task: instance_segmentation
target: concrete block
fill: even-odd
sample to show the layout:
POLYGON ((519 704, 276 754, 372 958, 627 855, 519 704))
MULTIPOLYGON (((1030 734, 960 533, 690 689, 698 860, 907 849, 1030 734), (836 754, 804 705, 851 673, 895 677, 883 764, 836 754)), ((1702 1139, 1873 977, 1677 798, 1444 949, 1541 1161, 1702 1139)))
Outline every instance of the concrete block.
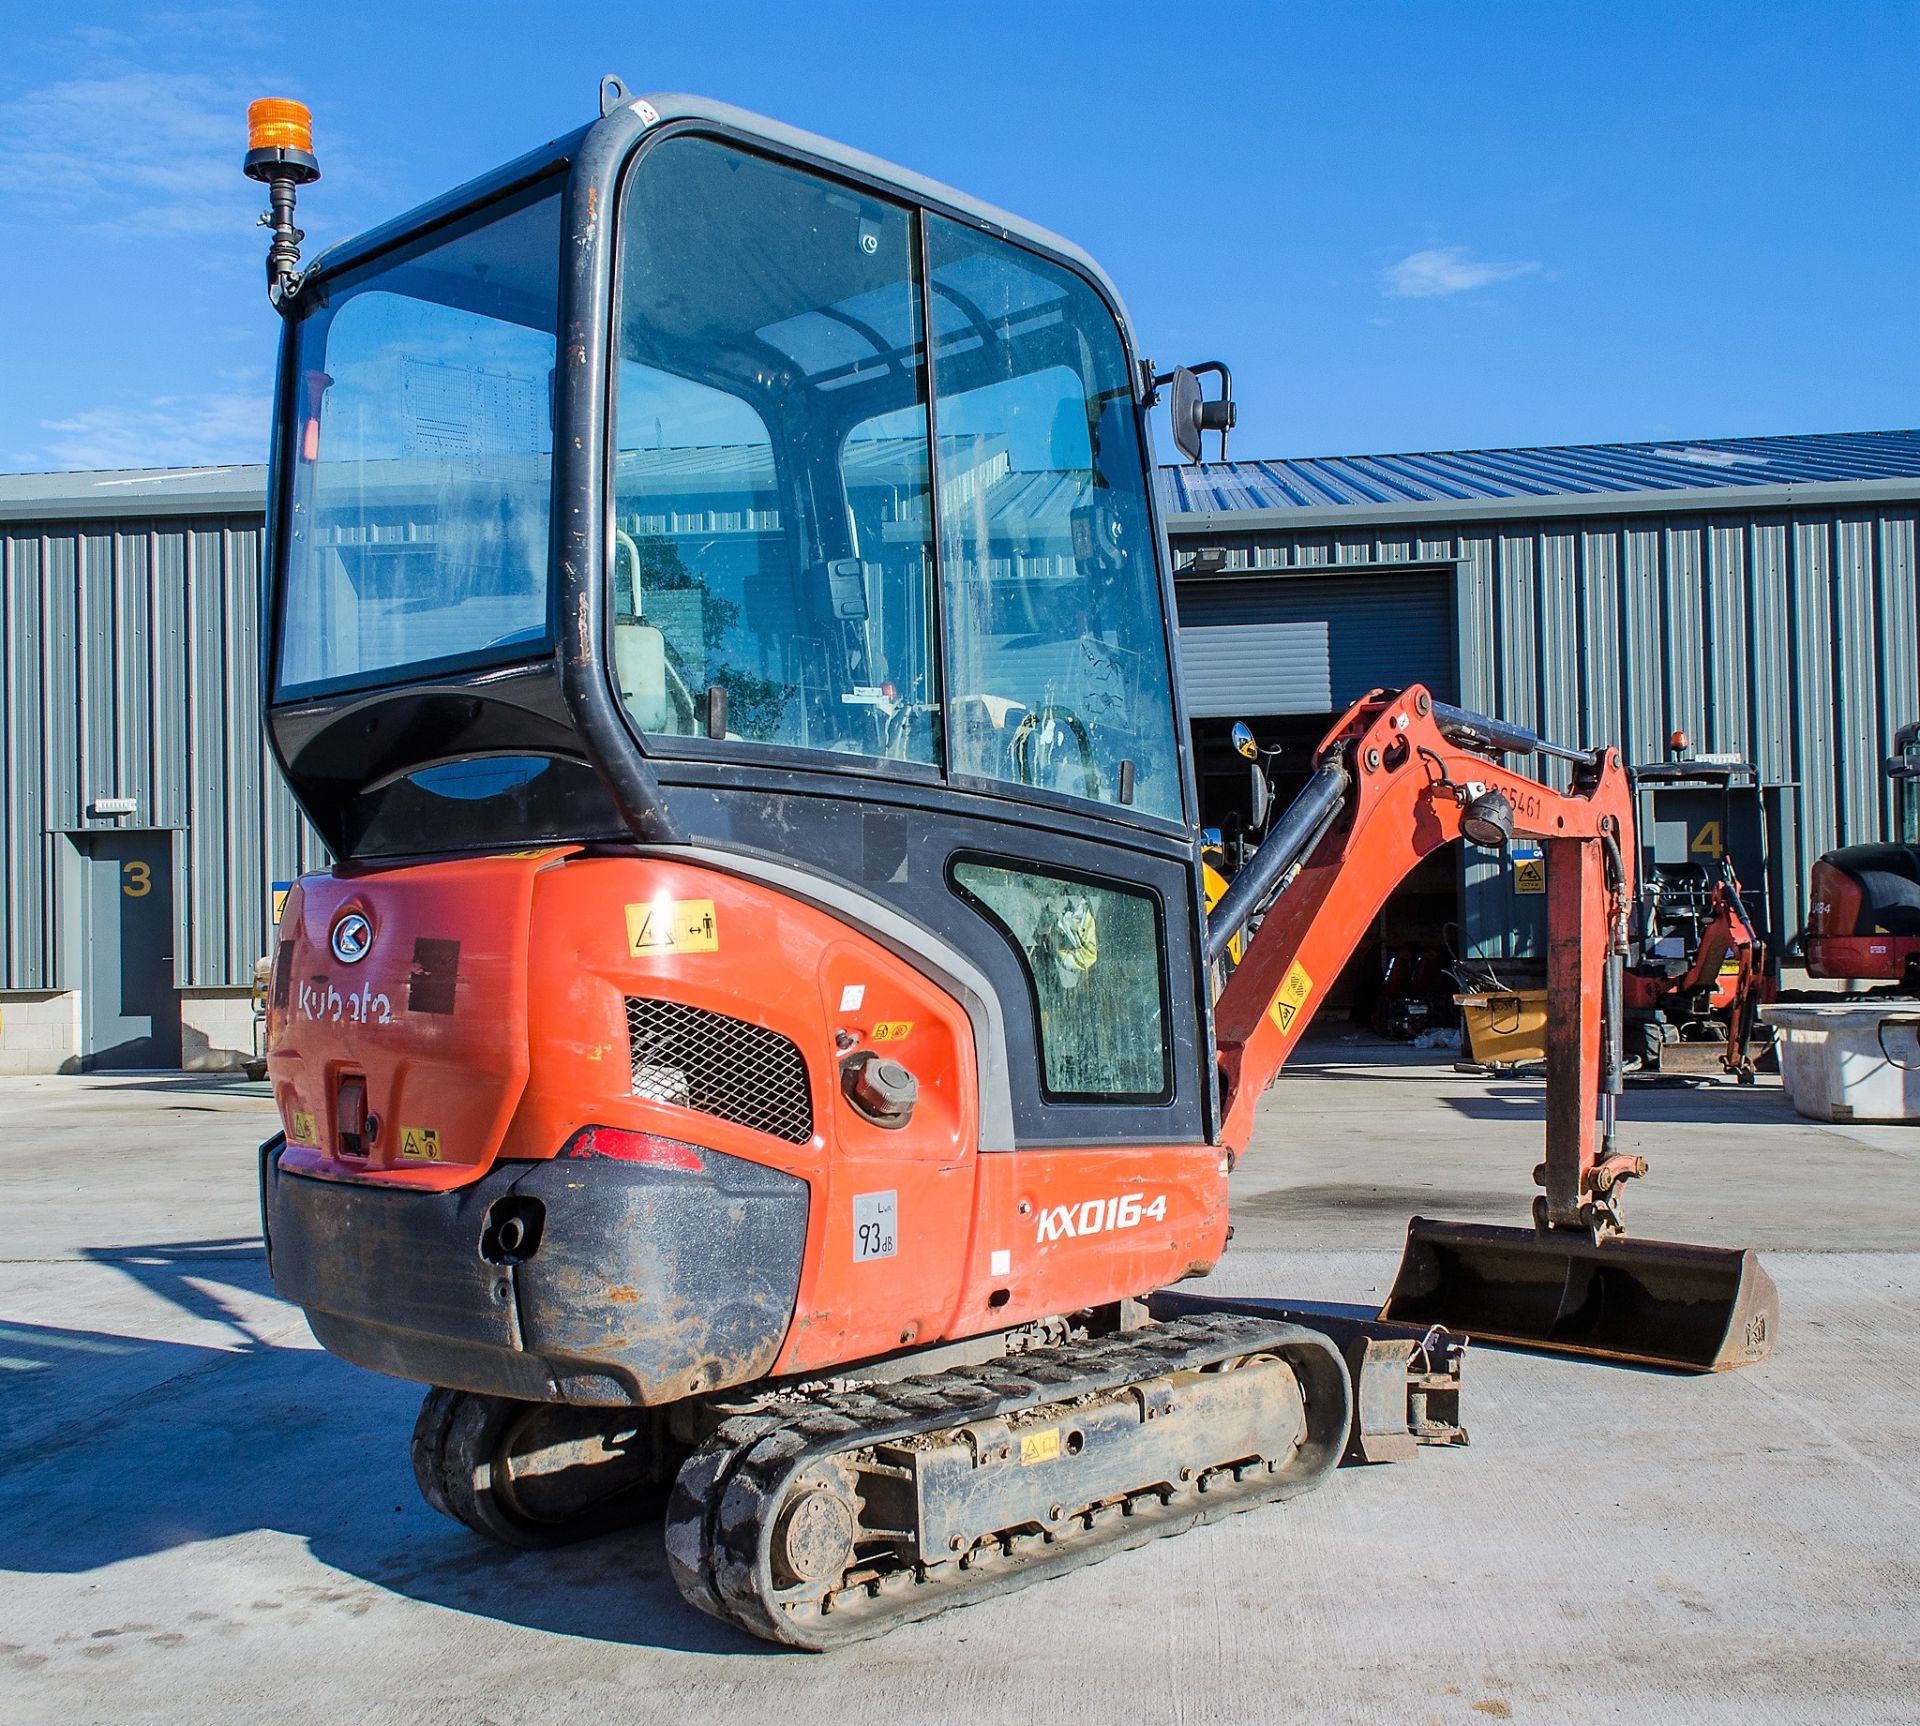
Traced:
POLYGON ((182 1043, 182 1067, 194 1071, 236 1071, 255 1056, 255 1023, 249 990, 183 992, 181 999, 182 1043))

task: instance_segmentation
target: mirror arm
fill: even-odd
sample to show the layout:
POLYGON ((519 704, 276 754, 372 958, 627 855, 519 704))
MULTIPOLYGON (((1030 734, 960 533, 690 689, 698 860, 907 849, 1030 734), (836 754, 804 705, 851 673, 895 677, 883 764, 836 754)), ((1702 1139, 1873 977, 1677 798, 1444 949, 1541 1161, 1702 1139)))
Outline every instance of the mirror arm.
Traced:
POLYGON ((1228 459, 1228 434, 1238 419, 1230 368, 1223 362, 1214 360, 1197 363, 1187 368, 1197 376, 1209 373, 1217 375, 1221 383, 1221 397, 1215 402, 1202 402, 1200 410, 1200 429, 1218 431, 1220 438, 1220 458, 1223 463, 1228 459))

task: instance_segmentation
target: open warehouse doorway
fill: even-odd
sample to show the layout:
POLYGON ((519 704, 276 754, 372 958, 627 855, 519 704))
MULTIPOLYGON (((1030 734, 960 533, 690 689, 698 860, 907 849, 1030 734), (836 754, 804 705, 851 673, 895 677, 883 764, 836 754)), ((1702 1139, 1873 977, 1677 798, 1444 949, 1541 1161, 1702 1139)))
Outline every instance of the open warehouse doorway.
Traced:
MULTIPOLYGON (((1183 576, 1177 587, 1184 681, 1190 709, 1203 825, 1220 829, 1230 863, 1252 815, 1251 765, 1234 750, 1230 732, 1236 719, 1248 723, 1263 750, 1277 808, 1283 808, 1306 784, 1317 746, 1346 707, 1373 688, 1424 684, 1441 700, 1458 700, 1454 603, 1455 565, 1381 570, 1376 564, 1332 570, 1252 570, 1206 579, 1183 576)), ((1424 861, 1389 899, 1330 995, 1329 1005, 1362 1021, 1385 1025, 1383 992, 1411 989, 1448 1021, 1453 984, 1445 969, 1459 947, 1460 859, 1443 851, 1424 861)))

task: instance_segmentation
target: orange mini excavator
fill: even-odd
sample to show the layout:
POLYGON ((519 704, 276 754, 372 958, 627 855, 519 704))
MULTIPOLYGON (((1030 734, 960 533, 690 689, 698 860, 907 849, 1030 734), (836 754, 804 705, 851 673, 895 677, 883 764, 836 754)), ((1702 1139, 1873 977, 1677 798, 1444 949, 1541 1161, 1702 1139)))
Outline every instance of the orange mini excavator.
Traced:
POLYGON ((413 1438, 417 1479, 434 1506, 503 1541, 543 1546, 654 1514, 687 1599, 758 1636, 818 1649, 1309 1487, 1379 1424, 1357 1419, 1347 1342, 1316 1322, 1165 1293, 1212 1268, 1228 1239, 1228 1176, 1270 1083, 1388 890, 1438 845, 1545 842, 1554 992, 1546 1154, 1531 1228, 1415 1223, 1390 1307, 1359 1345, 1406 1333, 1433 1367, 1435 1324, 1578 1352, 1706 1370, 1766 1352, 1773 1294, 1750 1254, 1624 1240, 1617 1197, 1642 1164, 1611 1147, 1633 809, 1613 751, 1567 751, 1409 688, 1360 700, 1328 736, 1312 780, 1210 917, 1146 418, 1165 393, 1183 452, 1232 422, 1230 402, 1136 358, 1116 293, 1090 259, 1012 216, 822 139, 683 95, 639 98, 606 80, 599 120, 300 270, 294 193, 318 173, 304 109, 256 103, 247 170, 271 188, 269 291, 282 316, 263 642, 267 721, 280 769, 337 860, 288 896, 268 996, 269 1073, 284 1129, 261 1149, 262 1206, 274 1282, 340 1357, 430 1386, 413 1438), (1545 750, 1570 771, 1564 794, 1499 763, 1545 750), (1216 1001, 1214 963, 1258 919, 1216 1001))

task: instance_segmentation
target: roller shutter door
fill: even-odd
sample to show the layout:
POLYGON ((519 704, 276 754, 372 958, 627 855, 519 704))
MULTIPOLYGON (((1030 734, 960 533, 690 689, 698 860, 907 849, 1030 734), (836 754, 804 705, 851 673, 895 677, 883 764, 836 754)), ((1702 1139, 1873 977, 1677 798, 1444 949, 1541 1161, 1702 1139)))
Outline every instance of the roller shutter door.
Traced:
POLYGON ((1337 576, 1242 577, 1229 581, 1180 583, 1177 588, 1184 680, 1190 713, 1198 719, 1338 711, 1372 687, 1425 683, 1440 699, 1457 700, 1451 570, 1391 574, 1360 572, 1337 576))

